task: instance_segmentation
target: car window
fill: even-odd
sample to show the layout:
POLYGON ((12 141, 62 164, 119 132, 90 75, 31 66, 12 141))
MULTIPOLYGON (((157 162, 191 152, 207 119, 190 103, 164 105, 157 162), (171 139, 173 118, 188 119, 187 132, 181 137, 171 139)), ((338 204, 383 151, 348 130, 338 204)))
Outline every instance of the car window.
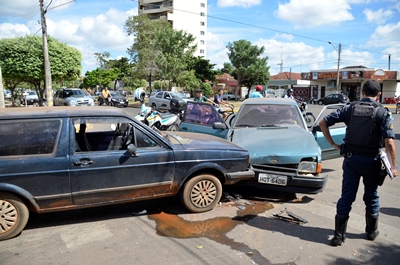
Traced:
POLYGON ((212 105, 208 104, 201 104, 197 102, 188 102, 187 104, 187 108, 185 114, 184 120, 188 123, 193 123, 203 125, 209 125, 207 126, 213 125, 214 122, 222 122, 222 118, 221 117, 212 105))
POLYGON ((254 104, 246 104, 248 105, 243 105, 232 127, 263 127, 283 125, 295 125, 299 126, 304 129, 305 129, 303 121, 298 109, 296 106, 292 105, 254 104))
POLYGON ((111 118, 76 118, 72 120, 73 125, 75 129, 75 152, 104 151, 127 150, 127 146, 132 143, 136 145, 137 148, 160 147, 160 145, 153 139, 139 130, 137 130, 131 120, 124 118, 111 118))
POLYGON ((156 98, 162 98, 163 96, 163 92, 160 92, 156 94, 156 98))
POLYGON ((49 154, 53 153, 60 133, 61 124, 60 120, 40 120, 36 121, 22 121, 1 123, 0 128, 0 156, 30 155, 36 155, 49 154))

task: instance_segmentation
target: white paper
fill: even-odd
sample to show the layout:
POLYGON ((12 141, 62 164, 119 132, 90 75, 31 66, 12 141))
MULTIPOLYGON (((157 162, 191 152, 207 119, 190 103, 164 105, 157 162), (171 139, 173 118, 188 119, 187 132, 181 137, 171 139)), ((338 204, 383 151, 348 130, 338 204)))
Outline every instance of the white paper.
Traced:
POLYGON ((386 153, 384 150, 381 150, 380 152, 380 156, 381 160, 383 163, 390 178, 393 179, 394 177, 391 169, 391 165, 386 153))

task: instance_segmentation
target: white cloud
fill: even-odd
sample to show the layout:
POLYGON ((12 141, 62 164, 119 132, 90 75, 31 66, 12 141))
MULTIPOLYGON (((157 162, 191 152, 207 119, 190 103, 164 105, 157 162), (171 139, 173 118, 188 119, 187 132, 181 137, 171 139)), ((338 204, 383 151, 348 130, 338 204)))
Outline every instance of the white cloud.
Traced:
POLYGON ((29 29, 26 25, 22 24, 16 24, 6 23, 2 23, 4 24, 0 24, 0 36, 3 38, 11 38, 23 36, 31 34, 29 29))
POLYGON ((261 0, 218 0, 216 4, 220 7, 230 7, 237 6, 246 8, 257 5, 261 4, 261 0))
POLYGON ((385 23, 388 19, 392 17, 393 13, 391 10, 383 10, 382 8, 376 11, 372 11, 371 9, 365 9, 363 12, 365 15, 368 22, 373 23, 381 24, 385 23))
POLYGON ((368 42, 368 46, 373 47, 389 47, 387 46, 399 47, 400 25, 400 21, 396 24, 388 24, 384 26, 378 26, 368 42))
POLYGON ((293 23, 297 27, 312 27, 328 25, 330 26, 339 24, 344 21, 353 20, 354 18, 350 12, 350 6, 346 0, 329 1, 311 0, 290 0, 290 2, 278 5, 278 10, 273 13, 279 19, 293 23))
POLYGON ((260 39, 253 44, 265 47, 265 52, 263 56, 269 56, 268 64, 270 67, 270 74, 274 75, 280 72, 280 64, 283 60, 283 71, 289 72, 290 71, 298 73, 302 72, 309 71, 309 69, 319 69, 324 62, 324 52, 322 47, 316 47, 308 45, 302 42, 281 42, 275 39, 260 39))

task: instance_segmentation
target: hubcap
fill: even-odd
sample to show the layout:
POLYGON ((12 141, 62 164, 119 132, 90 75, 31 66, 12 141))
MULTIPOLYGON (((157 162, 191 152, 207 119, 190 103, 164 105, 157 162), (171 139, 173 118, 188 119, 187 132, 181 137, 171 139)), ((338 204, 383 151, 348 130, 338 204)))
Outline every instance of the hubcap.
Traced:
POLYGON ((208 180, 204 180, 199 182, 194 186, 190 196, 192 202, 196 207, 203 208, 208 206, 214 202, 216 198, 217 191, 216 187, 213 182, 212 182, 208 180))
POLYGON ((13 205, 6 201, 2 200, 0 200, 0 233, 4 233, 10 230, 16 223, 18 216, 17 210, 16 209, 13 205))

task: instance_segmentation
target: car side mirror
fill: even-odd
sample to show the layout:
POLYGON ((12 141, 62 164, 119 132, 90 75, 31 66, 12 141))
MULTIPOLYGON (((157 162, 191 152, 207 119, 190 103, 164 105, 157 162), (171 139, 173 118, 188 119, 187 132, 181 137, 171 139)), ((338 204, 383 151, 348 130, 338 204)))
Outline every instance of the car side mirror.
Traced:
POLYGON ((225 124, 221 122, 214 122, 213 125, 213 129, 220 129, 224 130, 228 128, 227 127, 226 124, 225 124))
POLYGON ((128 145, 127 148, 128 151, 131 155, 132 156, 136 157, 139 156, 136 152, 137 151, 137 147, 133 144, 132 143, 128 145))

